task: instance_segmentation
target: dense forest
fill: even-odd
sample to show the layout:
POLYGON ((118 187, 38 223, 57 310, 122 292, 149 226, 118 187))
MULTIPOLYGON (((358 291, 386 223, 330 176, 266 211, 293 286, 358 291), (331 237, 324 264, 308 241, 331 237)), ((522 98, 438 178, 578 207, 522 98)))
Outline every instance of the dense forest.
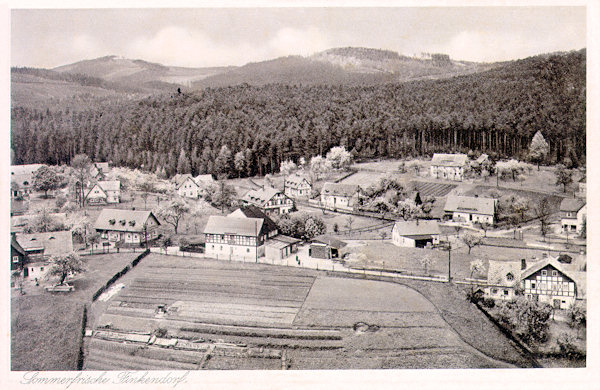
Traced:
POLYGON ((582 51, 533 57, 508 63, 489 71, 442 80, 417 81, 370 86, 307 86, 276 84, 261 86, 241 85, 207 89, 194 93, 177 93, 155 96, 131 103, 77 111, 12 107, 12 163, 68 163, 75 154, 84 153, 98 161, 111 161, 116 165, 139 167, 168 176, 178 173, 221 173, 247 175, 262 174, 277 171, 281 161, 325 154, 332 146, 343 145, 358 159, 385 157, 427 156, 434 152, 485 152, 496 158, 526 158, 529 142, 539 129, 551 147, 547 163, 569 161, 574 165, 585 164, 586 52, 582 51))

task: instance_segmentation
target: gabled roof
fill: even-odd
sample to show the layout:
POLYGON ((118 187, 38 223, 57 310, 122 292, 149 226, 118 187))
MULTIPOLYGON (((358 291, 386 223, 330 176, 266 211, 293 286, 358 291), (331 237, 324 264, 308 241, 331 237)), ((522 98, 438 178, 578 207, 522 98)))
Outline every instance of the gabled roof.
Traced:
POLYGON ((281 192, 274 188, 268 187, 264 189, 252 190, 247 193, 243 196, 242 200, 258 206, 262 207, 277 194, 281 194, 281 192))
POLYGON ((199 175, 197 176, 193 179, 199 186, 202 182, 202 184, 207 184, 214 183, 215 181, 212 176, 211 174, 207 174, 203 175, 199 175))
POLYGON ((127 232, 142 232, 145 224, 149 218, 154 218, 159 226, 161 224, 151 211, 145 211, 117 209, 103 209, 98 217, 94 226, 95 229, 127 232))
POLYGON ((106 191, 101 187, 99 183, 96 183, 95 185, 90 188, 86 194, 86 198, 89 197, 89 196, 94 188, 98 187, 102 192, 105 198, 106 197, 107 197, 106 191))
POLYGON ((117 180, 112 180, 114 181, 98 181, 98 185, 105 191, 120 191, 121 187, 121 183, 117 180))
POLYGON ((67 254, 73 251, 72 233, 69 231, 58 231, 54 232, 39 233, 25 234, 17 234, 16 238, 18 242, 25 251, 27 251, 43 249, 43 254, 49 256, 58 256, 67 254))
POLYGON ((463 166, 468 162, 468 156, 464 154, 445 154, 435 153, 432 158, 431 165, 436 166, 458 167, 463 166))
POLYGON ((571 212, 577 212, 586 204, 585 200, 578 198, 564 198, 561 202, 560 207, 560 211, 571 212))
POLYGON ((270 218, 259 208, 253 205, 248 205, 240 207, 228 215, 228 217, 245 218, 259 218, 264 220, 265 229, 269 232, 273 231, 278 230, 277 224, 270 218))
POLYGON ((18 242, 14 234, 11 234, 11 247, 13 248, 19 253, 23 256, 27 255, 24 249, 18 242))
POLYGON ((285 183, 286 187, 290 187, 296 189, 303 185, 303 183, 306 183, 306 185, 310 186, 310 182, 305 177, 294 174, 287 177, 286 178, 285 183))
POLYGON ((406 237, 414 236, 433 235, 437 235, 441 234, 438 223, 436 221, 428 220, 422 220, 418 221, 397 221, 394 226, 394 228, 400 236, 408 236, 406 237))
POLYGON ((488 215, 494 215, 495 211, 495 206, 496 200, 491 198, 460 196, 448 196, 444 209, 445 211, 452 212, 467 212, 488 215))
POLYGON ((344 184, 327 182, 326 184, 325 182, 321 191, 321 194, 329 196, 335 196, 352 197, 360 191, 360 186, 351 184, 344 184))
POLYGON ((571 276, 571 272, 566 272, 563 266, 558 262, 557 258, 549 257, 542 260, 531 266, 523 271, 520 278, 524 279, 530 276, 540 270, 549 265, 551 266, 566 276, 575 281, 574 277, 571 276))
POLYGON ((477 164, 481 164, 487 160, 488 160, 489 156, 486 154, 484 153, 480 155, 475 161, 477 164))
POLYGON ((487 280, 489 285, 508 287, 513 287, 519 284, 521 280, 521 261, 511 261, 489 260, 488 267, 488 273, 487 280), (512 280, 509 280, 508 276, 509 274, 513 276, 512 280))
POLYGON ((224 216, 210 216, 204 229, 204 234, 229 234, 255 237, 260 234, 264 234, 264 220, 260 218, 243 218, 224 216))
POLYGON ((95 165, 95 166, 100 172, 104 173, 106 173, 110 170, 109 163, 107 162, 97 162, 93 164, 95 165))
POLYGON ((331 247, 336 248, 341 248, 346 247, 347 243, 336 238, 326 235, 322 235, 312 239, 312 242, 320 243, 328 245, 331 247))
POLYGON ((189 180, 192 183, 197 186, 198 186, 198 184, 193 178, 191 174, 185 174, 181 175, 176 175, 174 178, 175 183, 177 191, 184 183, 185 183, 189 180))

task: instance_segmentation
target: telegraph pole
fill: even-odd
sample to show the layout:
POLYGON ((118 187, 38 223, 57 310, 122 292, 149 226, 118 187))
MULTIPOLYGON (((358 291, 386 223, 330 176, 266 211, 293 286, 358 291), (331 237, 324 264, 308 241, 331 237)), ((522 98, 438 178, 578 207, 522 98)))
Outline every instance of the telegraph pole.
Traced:
POLYGON ((257 222, 255 219, 254 223, 255 231, 255 237, 256 242, 255 249, 255 262, 258 263, 258 249, 259 239, 257 231, 257 222))
POLYGON ((448 242, 448 283, 452 282, 451 281, 451 244, 449 240, 448 242))

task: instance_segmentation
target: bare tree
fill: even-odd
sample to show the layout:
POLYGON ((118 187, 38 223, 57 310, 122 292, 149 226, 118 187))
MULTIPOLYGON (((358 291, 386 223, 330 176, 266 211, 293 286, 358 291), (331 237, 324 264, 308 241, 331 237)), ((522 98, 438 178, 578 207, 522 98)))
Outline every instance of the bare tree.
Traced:
POLYGON ((540 230, 545 242, 545 238, 550 229, 551 217, 552 210, 551 209, 549 199, 546 197, 540 199, 534 209, 535 214, 540 223, 540 230))

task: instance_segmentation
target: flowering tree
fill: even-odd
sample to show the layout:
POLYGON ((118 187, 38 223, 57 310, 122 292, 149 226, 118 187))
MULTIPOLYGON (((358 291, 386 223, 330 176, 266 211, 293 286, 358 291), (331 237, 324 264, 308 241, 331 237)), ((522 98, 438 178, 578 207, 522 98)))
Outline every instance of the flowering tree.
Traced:
POLYGON ((326 159, 331 165, 332 169, 347 169, 352 163, 352 155, 342 146, 338 146, 332 148, 326 155, 326 159))
POLYGON ((75 273, 82 272, 86 269, 84 268, 85 260, 74 253, 71 253, 64 256, 60 256, 52 257, 49 261, 52 263, 52 267, 49 272, 50 275, 57 276, 59 277, 59 281, 56 285, 62 285, 69 274, 73 274, 75 273))
POLYGON ((549 152, 549 146, 542 134, 541 131, 537 131, 534 136, 529 147, 529 156, 532 161, 537 164, 538 171, 540 167, 540 163, 544 161, 549 152))

